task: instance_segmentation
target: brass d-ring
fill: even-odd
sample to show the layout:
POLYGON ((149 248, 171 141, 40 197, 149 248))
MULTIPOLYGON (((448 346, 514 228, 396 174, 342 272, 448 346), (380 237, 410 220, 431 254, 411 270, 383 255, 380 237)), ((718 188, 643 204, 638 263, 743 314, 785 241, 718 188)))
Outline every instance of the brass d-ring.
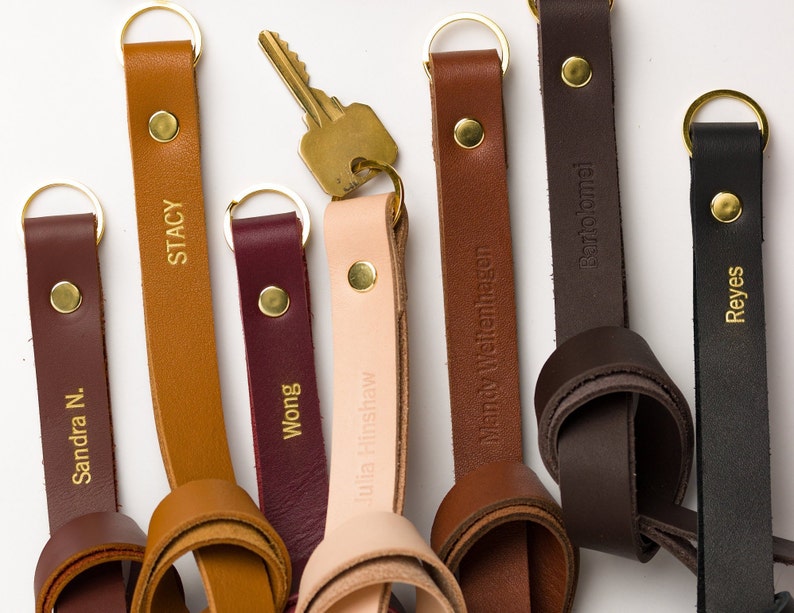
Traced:
MULTIPOLYGON (((540 20, 539 14, 537 6, 537 0, 527 0, 531 12, 538 23, 540 20)), ((614 0, 609 0, 609 7, 611 11, 613 7, 614 0)))
POLYGON ((257 194, 264 193, 275 193, 280 194, 291 200, 295 206, 298 214, 298 218, 302 225, 302 245, 305 246, 309 237, 310 231, 310 215, 307 206, 297 193, 289 189, 275 184, 267 183, 263 183, 251 187, 247 190, 232 200, 225 212, 223 230, 227 244, 233 252, 234 248, 232 233, 232 223, 234 210, 249 198, 257 194))
POLYGON ((430 50, 433 41, 439 32, 447 26, 458 21, 473 21, 482 24, 491 30, 496 37, 501 48, 501 64, 503 77, 507 70, 509 65, 509 45, 506 37, 504 33, 495 22, 488 18, 477 13, 465 12, 451 15, 440 21, 434 26, 425 41, 423 49, 423 66, 428 78, 432 80, 429 64, 430 62, 430 50))
MULTIPOLYGON (((404 186, 401 178, 394 168, 390 164, 372 160, 358 160, 352 164, 351 168, 353 172, 357 174, 365 170, 370 170, 378 172, 383 172, 391 179, 394 189, 393 212, 392 227, 396 226, 402 214, 404 206, 404 186)), ((350 192, 346 195, 341 197, 333 196, 332 200, 336 201, 345 199, 353 192, 350 192)))
POLYGON ((123 53, 124 42, 127 30, 133 21, 141 15, 147 12, 155 10, 164 10, 172 12, 180 16, 186 21, 192 32, 192 43, 194 54, 194 59, 193 66, 197 64, 202 52, 203 46, 201 31, 196 20, 189 12, 179 5, 167 0, 158 0, 142 6, 133 12, 124 24, 121 30, 120 39, 118 50, 119 59, 122 65, 124 64, 123 53))
POLYGON ((705 104, 715 99, 722 98, 729 98, 738 100, 744 103, 752 110, 756 117, 759 125, 762 141, 762 150, 766 148, 769 138, 769 127, 767 118, 762 108, 751 98, 745 94, 736 90, 724 89, 718 89, 706 93, 697 98, 690 106, 685 115, 683 123, 683 139, 687 150, 691 158, 693 151, 690 129, 695 115, 705 104))
POLYGON ((21 241, 24 245, 24 226, 27 211, 35 198, 44 191, 50 188, 57 187, 68 187, 76 190, 82 193, 89 199, 93 206, 96 219, 96 242, 98 246, 104 233, 105 225, 104 211, 96 195, 87 187, 81 183, 66 179, 60 179, 52 182, 40 187, 32 193, 22 207, 18 229, 18 233, 21 241))

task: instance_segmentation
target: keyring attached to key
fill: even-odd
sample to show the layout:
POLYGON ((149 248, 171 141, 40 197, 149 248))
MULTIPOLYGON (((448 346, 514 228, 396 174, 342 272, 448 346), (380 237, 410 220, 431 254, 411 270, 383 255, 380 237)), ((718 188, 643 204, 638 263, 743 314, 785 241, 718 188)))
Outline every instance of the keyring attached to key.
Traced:
POLYGON ((98 198, 93 191, 83 184, 69 179, 60 179, 46 184, 34 191, 23 205, 20 216, 20 223, 17 230, 21 241, 24 245, 24 227, 26 215, 29 208, 36 197, 46 190, 57 187, 67 187, 79 191, 89 199, 93 206, 96 219, 97 228, 96 233, 96 242, 98 246, 101 241, 105 227, 105 223, 104 212, 98 198))
POLYGON ((311 223, 309 211, 305 203, 297 193, 285 187, 271 183, 262 183, 249 188, 232 200, 225 211, 223 230, 225 239, 230 249, 234 252, 234 247, 232 235, 232 223, 234 210, 252 196, 263 193, 277 193, 291 200, 298 212, 298 218, 302 225, 302 246, 306 246, 310 233, 310 227, 311 223))
MULTIPOLYGON (((357 160, 351 166, 353 173, 357 174, 365 170, 371 170, 377 172, 384 172, 391 180, 394 187, 393 211, 392 228, 397 224, 401 216, 405 204, 403 183, 401 178, 395 169, 389 164, 373 160, 357 160)), ((348 195, 339 197, 334 195, 331 199, 335 201, 347 199, 348 195)))

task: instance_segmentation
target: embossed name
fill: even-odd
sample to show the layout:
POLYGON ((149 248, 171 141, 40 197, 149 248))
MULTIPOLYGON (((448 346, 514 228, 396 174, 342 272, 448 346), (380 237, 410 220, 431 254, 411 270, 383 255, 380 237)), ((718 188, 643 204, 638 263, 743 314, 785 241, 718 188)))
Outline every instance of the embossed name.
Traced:
POLYGON ((738 266, 728 268, 728 276, 729 291, 728 308, 725 312, 725 322, 730 324, 737 323, 745 323, 745 304, 749 297, 747 293, 739 288, 743 287, 744 283, 744 273, 743 268, 738 266))
POLYGON ((580 226, 577 233, 581 242, 581 255, 579 259, 579 269, 594 269, 599 267, 598 252, 598 223, 596 215, 596 198, 594 177, 595 173, 592 163, 579 163, 573 165, 578 179, 578 199, 576 213, 580 226))
POLYGON ((301 392, 300 384, 294 383, 290 385, 282 385, 283 420, 282 421, 282 437, 284 441, 302 434, 301 429, 299 399, 301 392))
POLYGON ((188 256, 186 249, 185 216, 182 210, 183 204, 169 201, 170 200, 163 200, 164 207, 163 212, 163 218, 165 226, 165 239, 167 259, 170 265, 176 265, 187 264, 188 256))
POLYGON ((475 367, 479 377, 477 384, 477 395, 480 407, 479 441, 480 445, 498 445, 500 441, 500 403, 501 395, 497 379, 494 374, 498 367, 498 354, 497 350, 495 292, 496 273, 494 268, 492 250, 485 246, 478 246, 475 253, 475 267, 477 279, 477 292, 475 306, 477 326, 475 330, 475 367))
POLYGON ((376 377, 375 373, 361 372, 362 390, 361 402, 357 410, 359 421, 359 433, 356 443, 356 454, 359 459, 358 469, 354 478, 356 494, 355 501, 371 506, 374 493, 375 473, 375 464, 374 459, 376 448, 377 428, 376 424, 377 414, 377 398, 376 377))
MULTIPOLYGON (((90 463, 88 440, 87 417, 83 415, 71 415, 70 419, 71 425, 71 434, 68 439, 74 448, 73 456, 74 464, 74 471, 70 480, 76 485, 87 484, 91 482, 90 463)), ((68 412, 85 409, 84 388, 78 388, 77 393, 65 395, 65 408, 68 412)))

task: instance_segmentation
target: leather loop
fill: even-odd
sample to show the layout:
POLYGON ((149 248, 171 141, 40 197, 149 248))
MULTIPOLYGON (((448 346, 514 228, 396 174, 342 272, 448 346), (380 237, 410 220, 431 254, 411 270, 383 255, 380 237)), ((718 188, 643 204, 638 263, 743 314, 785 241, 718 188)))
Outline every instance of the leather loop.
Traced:
POLYGON ((436 514, 431 534, 431 544, 448 567, 455 573, 471 549, 490 532, 503 525, 518 522, 525 524, 528 542, 544 554, 529 557, 529 575, 532 579, 531 602, 533 609, 544 611, 563 611, 571 608, 577 578, 576 573, 558 573, 559 568, 578 569, 578 551, 572 545, 566 534, 560 509, 535 474, 523 463, 506 461, 485 464, 459 479, 443 500, 436 514))
POLYGON ((360 514, 337 527, 317 548, 306 568, 299 612, 309 610, 330 613, 340 613, 353 610, 362 602, 358 599, 359 591, 374 586, 396 582, 409 584, 417 587, 417 610, 426 613, 449 613, 465 611, 465 605, 454 576, 441 562, 408 519, 398 514, 384 511, 373 511, 360 514))
MULTIPOLYGON (((133 599, 132 611, 152 611, 152 603, 161 581, 168 569, 184 554, 205 549, 211 553, 214 548, 219 558, 235 555, 232 548, 246 549, 256 555, 265 565, 269 582, 263 587, 268 596, 261 602, 240 602, 235 605, 235 613, 246 611, 282 611, 287 602, 291 577, 291 568, 286 548, 278 535, 262 516, 254 502, 242 488, 225 480, 207 479, 191 482, 172 491, 156 508, 150 524, 147 552, 133 599), (225 546, 218 551, 217 545, 225 546)), ((214 600, 214 594, 210 586, 206 592, 211 611, 227 611, 214 600)))

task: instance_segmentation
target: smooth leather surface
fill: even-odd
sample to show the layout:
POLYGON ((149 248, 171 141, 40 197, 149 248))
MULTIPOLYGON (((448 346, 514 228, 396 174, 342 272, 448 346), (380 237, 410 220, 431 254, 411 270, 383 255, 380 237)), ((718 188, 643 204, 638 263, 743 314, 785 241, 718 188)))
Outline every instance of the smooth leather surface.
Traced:
MULTIPOLYGON (((215 349, 201 174, 198 109, 193 50, 190 41, 127 44, 123 47, 128 99, 128 119, 134 177, 148 357, 155 419, 166 473, 172 488, 206 479, 221 479, 233 483, 235 479, 226 439, 215 349), (179 122, 179 134, 169 143, 156 142, 149 134, 149 118, 160 109, 174 114, 179 122)), ((238 547, 221 545, 211 529, 201 535, 218 544, 195 553, 210 606, 215 611, 273 610, 284 604, 272 601, 268 575, 258 556, 238 547)), ((149 588, 143 581, 137 587, 145 593, 149 588)))
POLYGON ((511 610, 568 611, 572 604, 579 560, 563 528, 558 506, 523 462, 518 352, 510 216, 507 186, 501 62, 495 50, 431 53, 430 64, 434 151, 436 162, 450 396, 456 485, 441 504, 434 521, 432 543, 439 555, 459 576, 469 611, 511 610), (459 146, 454 137, 455 125, 463 118, 475 119, 483 126, 484 140, 472 150, 459 146), (496 491, 487 484, 500 483, 496 491))
POLYGON ((328 495, 328 478, 314 363, 308 278, 301 236, 301 224, 294 213, 251 218, 233 219, 232 226, 245 342, 260 508, 284 541, 292 562, 292 593, 296 594, 306 561, 323 537, 328 495), (279 317, 267 317, 259 309, 259 293, 272 284, 286 291, 290 302, 288 310, 279 317))
POLYGON ((767 389, 764 290, 762 255, 762 145, 759 127, 754 124, 693 124, 691 132, 693 142, 691 208, 693 234, 695 355, 698 487, 698 610, 738 613, 771 609, 774 599, 769 420, 767 389), (742 215, 732 223, 722 223, 712 216, 710 204, 715 194, 726 191, 736 194, 742 202, 742 215))

